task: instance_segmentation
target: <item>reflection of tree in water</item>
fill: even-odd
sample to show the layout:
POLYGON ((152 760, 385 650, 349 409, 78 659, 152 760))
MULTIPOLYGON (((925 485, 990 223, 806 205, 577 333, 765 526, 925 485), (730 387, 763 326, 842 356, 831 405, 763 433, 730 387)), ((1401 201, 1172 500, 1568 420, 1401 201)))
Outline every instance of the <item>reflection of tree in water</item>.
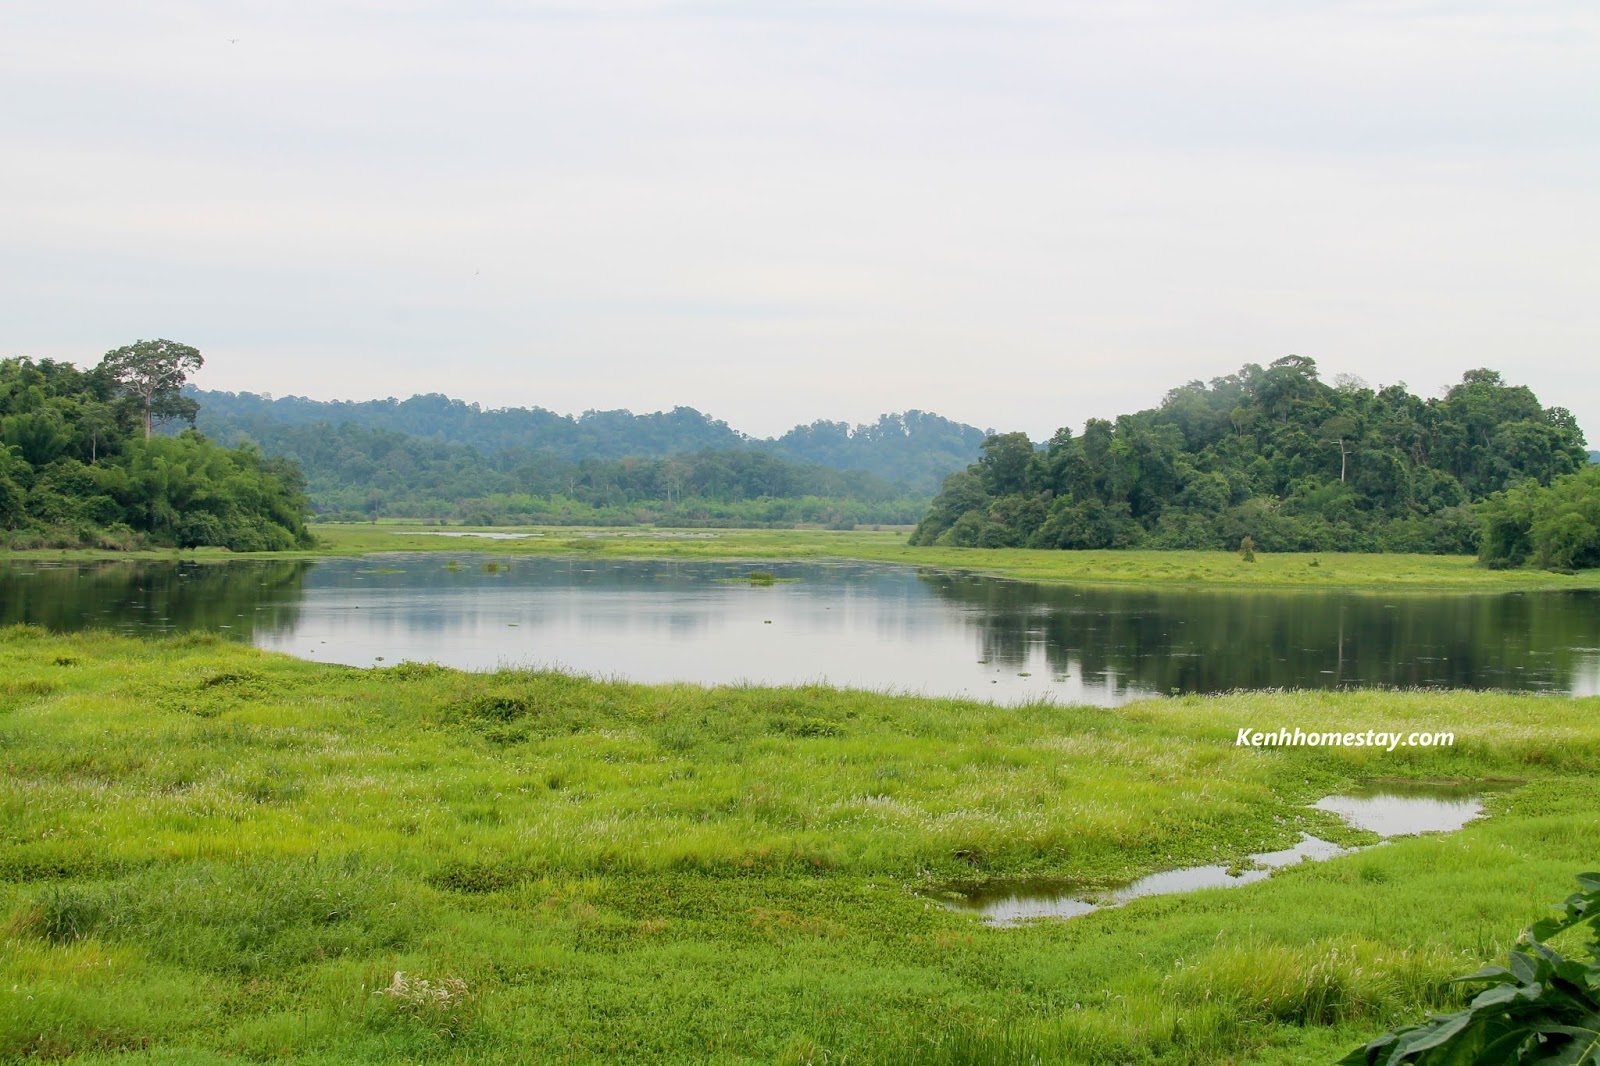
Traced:
POLYGON ((0 624, 30 623, 61 631, 101 628, 151 632, 213 630, 247 641, 258 628, 271 631, 291 627, 297 621, 304 577, 313 564, 305 561, 244 561, 224 563, 165 561, 59 563, 40 560, 0 565, 0 624))
POLYGON ((983 657, 1007 665, 1024 665, 1031 650, 1042 648, 1053 670, 1095 680, 1113 675, 1122 683, 1162 692, 1213 692, 1239 688, 1325 688, 1345 686, 1439 686, 1469 688, 1567 689, 1600 641, 1600 595, 1585 593, 1432 596, 1285 592, 1189 592, 1041 586, 938 573, 922 578, 943 599, 958 605, 979 632, 983 657))

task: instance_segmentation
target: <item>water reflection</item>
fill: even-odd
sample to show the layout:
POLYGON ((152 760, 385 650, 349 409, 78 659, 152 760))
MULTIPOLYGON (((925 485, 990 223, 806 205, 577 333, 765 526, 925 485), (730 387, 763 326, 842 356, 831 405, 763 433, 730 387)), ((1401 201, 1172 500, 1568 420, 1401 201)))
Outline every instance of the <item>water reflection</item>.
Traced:
POLYGON ((61 631, 104 629, 143 633, 206 630, 251 640, 259 631, 282 632, 298 625, 302 585, 313 564, 305 561, 241 561, 224 564, 204 564, 174 560, 153 560, 136 563, 30 560, 0 566, 0 625, 33 624, 61 631))
POLYGON ((1164 693, 1215 692, 1237 688, 1436 687, 1531 689, 1590 694, 1600 689, 1600 595, 1591 592, 1477 595, 1376 595, 1368 593, 1215 591, 1165 591, 1028 585, 953 574, 929 574, 923 578, 943 600, 960 607, 979 636, 983 657, 1002 664, 1036 663, 1041 649, 1051 671, 1107 678, 1144 690, 1164 693))
MULTIPOLYGON (((1245 866, 1204 865, 1159 872, 1108 890, 1095 891, 1057 879, 999 883, 946 893, 945 903, 953 909, 978 913, 989 926, 1006 927, 1041 918, 1074 918, 1145 897, 1186 893, 1203 889, 1237 887, 1267 879, 1275 870, 1307 861, 1318 862, 1359 851, 1359 847, 1346 848, 1303 832, 1298 842, 1290 848, 1250 855, 1245 866)), ((1372 787, 1351 795, 1328 796, 1311 806, 1338 814, 1347 824, 1385 838, 1456 830, 1483 813, 1482 796, 1455 786, 1438 787, 1420 783, 1404 788, 1372 787)))
POLYGON ((1314 808, 1334 813, 1351 826, 1386 837, 1455 830, 1483 814, 1482 786, 1417 785, 1385 784, 1357 791, 1351 794, 1327 797, 1313 804, 1314 808))
POLYGON ((477 670, 505 665, 554 667, 642 681, 815 683, 1013 702, 1044 698, 1111 705, 1154 693, 1386 685, 1600 692, 1600 596, 1590 593, 1383 596, 1310 592, 1170 591, 1044 586, 870 564, 758 564, 781 580, 768 586, 742 580, 751 564, 597 559, 592 556, 488 557, 475 553, 401 553, 379 558, 300 561, 61 563, 27 560, 0 565, 0 623, 32 622, 63 630, 96 627, 143 631, 207 628, 300 656, 357 665, 419 658, 477 670))

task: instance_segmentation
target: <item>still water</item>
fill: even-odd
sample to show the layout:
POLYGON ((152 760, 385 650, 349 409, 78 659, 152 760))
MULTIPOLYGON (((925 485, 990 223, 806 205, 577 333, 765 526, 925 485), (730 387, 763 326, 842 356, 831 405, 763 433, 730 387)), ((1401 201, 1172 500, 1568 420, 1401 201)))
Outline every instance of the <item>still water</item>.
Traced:
MULTIPOLYGON (((1182 894, 1203 889, 1237 887, 1267 879, 1277 870, 1304 862, 1319 862, 1360 851, 1363 847, 1343 847, 1303 832, 1298 842, 1287 849, 1253 854, 1238 868, 1218 864, 1189 867, 1159 872, 1119 886, 1097 890, 1057 880, 999 882, 967 890, 954 889, 940 894, 951 909, 976 913, 989 925, 1005 927, 1045 918, 1074 918, 1150 896, 1182 894)), ((1354 828, 1374 833, 1384 841, 1397 837, 1457 830, 1483 814, 1482 796, 1478 790, 1418 783, 1405 788, 1371 787, 1352 794, 1325 797, 1311 807, 1333 813, 1354 828)))
POLYGON ((585 556, 488 558, 476 553, 405 553, 374 558, 217 563, 50 563, 32 560, 0 565, 0 624, 30 622, 68 630, 95 627, 141 632, 206 629, 306 658, 362 666, 424 659, 462 668, 549 667, 638 681, 775 684, 814 683, 1014 703, 1039 698, 1113 705, 1146 695, 1260 688, 1439 686, 1600 694, 1600 595, 1593 593, 1458 595, 1164 590, 1047 586, 875 564, 795 564, 601 560, 585 556), (755 565, 777 576, 775 584, 753 584, 744 578, 755 565))

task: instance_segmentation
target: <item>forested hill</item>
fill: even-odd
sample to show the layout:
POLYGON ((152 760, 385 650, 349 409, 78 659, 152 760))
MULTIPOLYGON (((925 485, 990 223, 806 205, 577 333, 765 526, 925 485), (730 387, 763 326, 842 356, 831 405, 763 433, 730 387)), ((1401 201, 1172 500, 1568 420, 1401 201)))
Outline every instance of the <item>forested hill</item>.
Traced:
POLYGON ((1195 381, 1170 391, 1158 407, 1111 420, 1091 419, 1080 436, 1063 427, 1041 450, 1020 432, 990 437, 979 462, 949 478, 914 534, 913 543, 987 546, 1236 548, 1249 536, 1257 549, 1477 552, 1483 523, 1474 503, 1516 484, 1544 484, 1584 467, 1589 457, 1582 434, 1568 410, 1543 406, 1528 388, 1508 384, 1493 370, 1472 370, 1441 399, 1423 400, 1398 384, 1375 390, 1351 379, 1335 386, 1322 381, 1313 360, 1292 356, 1204 383, 1195 381))
POLYGON ((232 440, 247 436, 266 445, 281 426, 326 424, 336 429, 344 424, 472 447, 488 457, 507 451, 571 464, 586 460, 654 459, 713 450, 754 449, 799 463, 862 471, 926 497, 936 491, 944 476, 971 463, 986 434, 980 429, 919 411, 882 416, 877 423, 852 427, 848 423, 820 421, 795 428, 777 439, 754 439, 692 408, 636 415, 626 411, 591 411, 572 417, 540 408, 485 409, 438 394, 416 395, 407 400, 317 401, 295 396, 278 398, 254 394, 187 390, 187 395, 199 403, 198 427, 217 439, 232 440))
POLYGON ((347 520, 388 516, 463 520, 479 525, 514 523, 791 525, 800 522, 838 526, 865 523, 912 524, 926 505, 927 495, 909 496, 900 488, 870 474, 792 462, 746 447, 710 449, 663 458, 561 459, 548 452, 505 448, 488 455, 472 445, 363 426, 354 422, 298 424, 263 420, 253 424, 247 437, 267 454, 291 461, 304 471, 309 499, 321 518, 347 520))
POLYGON ((177 393, 185 373, 202 365, 198 351, 170 341, 141 341, 108 353, 98 366, 84 372, 69 363, 19 358, 0 360, 0 547, 91 547, 127 549, 161 545, 184 547, 220 546, 245 552, 310 547, 303 520, 306 503, 300 474, 293 464, 267 458, 255 447, 223 448, 190 431, 169 437, 151 432, 165 420, 184 422, 193 417, 193 406, 177 393))

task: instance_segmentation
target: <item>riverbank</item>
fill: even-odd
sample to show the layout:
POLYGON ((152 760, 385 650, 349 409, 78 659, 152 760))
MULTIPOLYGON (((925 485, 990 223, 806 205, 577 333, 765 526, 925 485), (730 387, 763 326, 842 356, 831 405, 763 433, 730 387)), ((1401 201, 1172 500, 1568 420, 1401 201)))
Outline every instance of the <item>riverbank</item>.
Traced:
MULTIPOLYGON (((755 562, 846 560, 893 563, 1047 583, 1231 588, 1501 592, 1600 589, 1600 569, 1566 575, 1531 569, 1489 570, 1469 556, 1347 553, 1257 553, 1252 563, 1231 552, 1129 550, 1095 551, 910 547, 904 531, 599 529, 549 528, 447 528, 442 535, 424 535, 432 527, 394 521, 365 525, 315 525, 318 547, 308 552, 257 553, 262 558, 349 556, 411 551, 485 552, 510 555, 576 553, 598 557, 739 560, 755 562), (462 534, 491 533, 492 539, 462 534)), ((123 559, 179 557, 201 561, 242 557, 216 548, 180 552, 0 551, 0 563, 8 559, 123 559)))
POLYGON ((1459 994, 1441 982, 1498 956, 1600 853, 1600 701, 1456 692, 1273 693, 1150 701, 1115 710, 1042 705, 1012 708, 831 690, 626 685, 548 674, 468 674, 416 664, 364 671, 315 664, 201 636, 152 642, 14 628, 0 634, 0 739, 7 764, 1 845, 0 1056, 206 1063, 237 1055, 319 1061, 1021 1062, 1033 1055, 1103 1062, 1325 1062, 1396 1021, 1415 1019, 1459 994), (1301 830, 1362 842, 1306 802, 1371 777, 1522 781, 1489 799, 1490 817, 1447 836, 1403 840, 1235 889, 1145 900, 1071 921, 995 930, 937 904, 941 884, 1056 874, 1110 885, 1145 873, 1290 845, 1301 830), (1248 748, 1234 742, 1242 728, 1452 730, 1457 743, 1443 748, 1248 748))

